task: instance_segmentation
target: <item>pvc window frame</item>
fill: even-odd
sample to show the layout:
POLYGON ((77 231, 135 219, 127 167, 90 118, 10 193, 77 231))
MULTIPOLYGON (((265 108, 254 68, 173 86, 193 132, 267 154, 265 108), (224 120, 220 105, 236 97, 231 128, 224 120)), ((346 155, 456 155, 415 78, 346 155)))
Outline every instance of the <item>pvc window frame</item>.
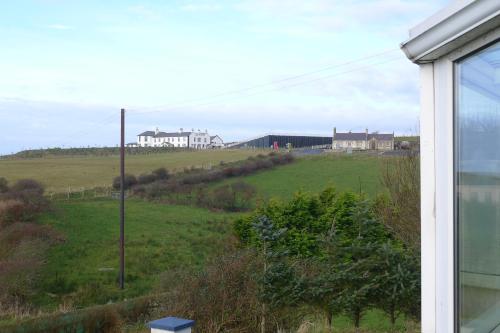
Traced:
POLYGON ((500 39, 500 28, 496 28, 429 64, 421 64, 421 99, 422 111, 420 124, 421 137, 422 229, 422 333, 435 332, 440 333, 459 332, 460 328, 458 314, 458 249, 455 207, 456 202, 455 155, 455 124, 456 88, 455 65, 457 61, 477 52, 500 39))

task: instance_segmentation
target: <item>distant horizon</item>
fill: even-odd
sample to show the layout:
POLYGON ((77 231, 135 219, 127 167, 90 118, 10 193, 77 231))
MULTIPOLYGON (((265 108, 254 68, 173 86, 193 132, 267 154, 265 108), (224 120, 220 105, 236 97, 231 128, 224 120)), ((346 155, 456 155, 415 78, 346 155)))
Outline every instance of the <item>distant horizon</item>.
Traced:
MULTIPOLYGON (((118 148, 120 144, 115 144, 113 145, 103 145, 69 146, 60 146, 34 147, 19 149, 21 150, 5 153, 0 153, 0 156, 3 157, 16 154, 25 151, 47 150, 56 149, 80 149, 103 148, 118 148)), ((313 136, 328 137, 333 135, 322 134, 300 133, 294 133, 274 132, 272 133, 263 133, 249 137, 244 138, 237 140, 226 140, 222 136, 224 143, 229 142, 243 142, 260 137, 268 135, 289 135, 293 136, 296 135, 313 136)), ((394 135, 395 138, 402 137, 419 137, 419 134, 406 133, 399 133, 395 132, 394 135)), ((126 146, 128 144, 137 143, 137 141, 129 141, 131 140, 125 142, 126 146)), ((382 133, 388 133, 390 132, 373 131, 369 131, 370 134, 375 132, 382 133)), ((337 131, 340 133, 346 133, 350 131, 337 131)), ((359 131, 361 133, 365 131, 359 131)), ((214 135, 218 135, 216 132, 214 135)))

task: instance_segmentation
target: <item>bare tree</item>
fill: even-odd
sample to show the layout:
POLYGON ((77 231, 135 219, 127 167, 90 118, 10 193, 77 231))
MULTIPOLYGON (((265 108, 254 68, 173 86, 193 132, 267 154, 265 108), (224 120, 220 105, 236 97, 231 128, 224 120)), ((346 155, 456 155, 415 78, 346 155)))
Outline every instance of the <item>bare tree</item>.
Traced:
POLYGON ((399 240, 403 241, 409 248, 419 251, 420 245, 420 161, 418 152, 413 151, 409 151, 402 156, 386 161, 382 171, 381 181, 387 191, 387 195, 382 195, 377 198, 375 208, 384 223, 399 240))

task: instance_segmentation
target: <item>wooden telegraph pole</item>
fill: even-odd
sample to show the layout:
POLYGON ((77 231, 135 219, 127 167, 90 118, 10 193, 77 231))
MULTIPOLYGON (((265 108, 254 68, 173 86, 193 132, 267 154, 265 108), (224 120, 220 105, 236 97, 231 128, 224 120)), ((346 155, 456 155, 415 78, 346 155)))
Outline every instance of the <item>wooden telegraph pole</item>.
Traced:
POLYGON ((124 137, 125 131, 125 109, 121 108, 121 127, 120 150, 120 264, 119 281, 119 285, 120 289, 124 289, 124 271, 125 267, 124 254, 124 224, 125 210, 124 212, 125 204, 125 188, 124 184, 125 178, 125 166, 124 162, 125 156, 125 141, 124 137))

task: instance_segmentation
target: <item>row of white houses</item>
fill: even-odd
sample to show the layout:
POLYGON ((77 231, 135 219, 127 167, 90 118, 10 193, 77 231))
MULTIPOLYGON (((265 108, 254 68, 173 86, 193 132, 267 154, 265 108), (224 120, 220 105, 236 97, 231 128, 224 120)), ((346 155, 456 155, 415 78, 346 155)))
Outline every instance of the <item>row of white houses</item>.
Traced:
POLYGON ((196 132, 193 128, 191 131, 185 131, 181 128, 178 132, 161 132, 157 127, 155 131, 146 131, 137 135, 137 141, 136 145, 140 147, 165 147, 186 148, 199 149, 220 148, 224 147, 223 140, 218 135, 210 136, 207 130, 203 132, 198 129, 196 132))

